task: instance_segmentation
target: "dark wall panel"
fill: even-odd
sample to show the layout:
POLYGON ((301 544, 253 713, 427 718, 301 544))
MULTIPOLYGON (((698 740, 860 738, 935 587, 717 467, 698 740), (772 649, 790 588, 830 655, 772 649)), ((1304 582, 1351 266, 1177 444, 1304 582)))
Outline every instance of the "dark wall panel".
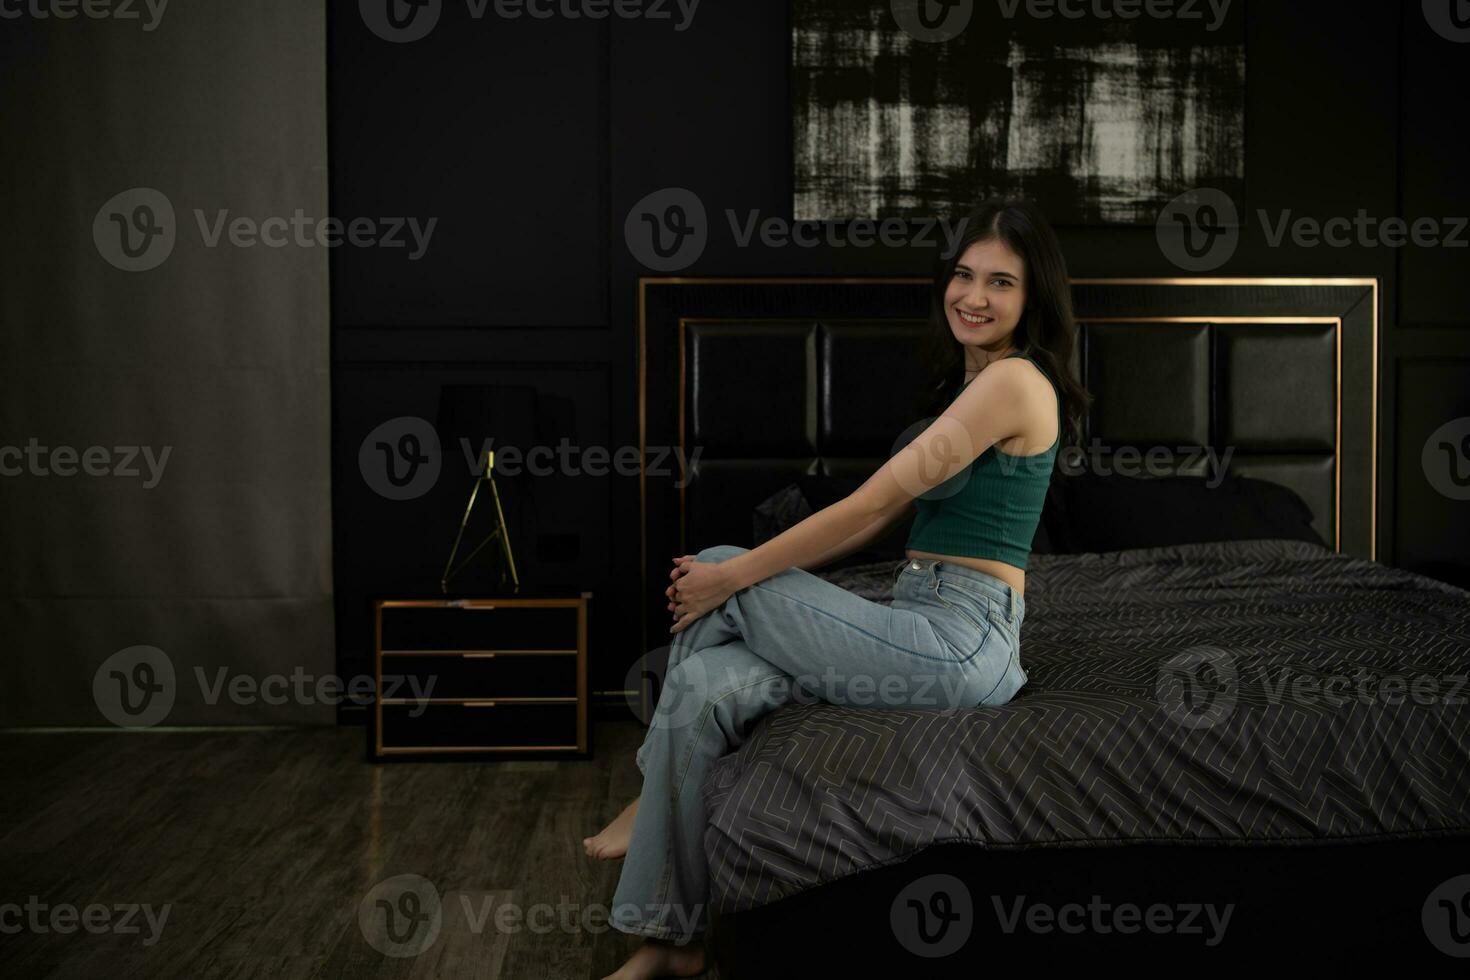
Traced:
POLYGON ((1470 569, 1466 568, 1470 545, 1470 357, 1429 357, 1406 357, 1398 363, 1398 423, 1401 437, 1394 470, 1398 489, 1394 519, 1401 566, 1452 582, 1470 589, 1470 569))
POLYGON ((1470 106, 1464 96, 1470 76, 1470 45, 1451 43, 1431 30, 1415 5, 1404 4, 1401 12, 1405 20, 1401 133, 1403 169, 1401 214, 1410 219, 1432 218, 1443 243, 1425 247, 1409 246, 1393 250, 1401 257, 1400 321, 1405 325, 1470 326, 1470 228, 1466 224, 1470 211, 1464 144, 1470 131, 1470 106))
POLYGON ((606 326, 605 221, 602 172, 607 143, 602 121, 605 21, 497 17, 492 3, 478 20, 464 3, 445 3, 434 28, 419 40, 393 44, 369 30, 355 0, 332 0, 330 43, 331 156, 333 213, 339 216, 416 216, 422 225, 437 220, 421 258, 410 260, 408 248, 337 248, 333 255, 335 325, 606 326))

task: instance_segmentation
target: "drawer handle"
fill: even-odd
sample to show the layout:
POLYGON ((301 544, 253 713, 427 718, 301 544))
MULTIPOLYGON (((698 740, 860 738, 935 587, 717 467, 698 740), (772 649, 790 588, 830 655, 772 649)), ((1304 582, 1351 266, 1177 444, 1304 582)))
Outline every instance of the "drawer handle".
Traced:
POLYGON ((493 604, 487 604, 477 603, 470 600, 454 600, 449 603, 450 606, 463 610, 492 610, 498 608, 493 604))
POLYGON ((484 652, 482 653, 465 653, 460 656, 464 659, 494 659, 498 654, 494 652, 484 652))
POLYGON ((497 701, 475 701, 473 702, 465 702, 463 707, 470 708, 492 708, 497 706, 497 701))

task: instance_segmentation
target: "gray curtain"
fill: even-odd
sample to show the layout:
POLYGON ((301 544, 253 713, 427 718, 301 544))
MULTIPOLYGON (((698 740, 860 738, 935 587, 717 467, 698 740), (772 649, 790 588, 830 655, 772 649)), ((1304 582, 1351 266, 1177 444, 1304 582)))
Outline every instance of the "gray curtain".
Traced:
POLYGON ((331 610, 327 249, 317 244, 232 244, 229 221, 326 217, 325 23, 322 5, 290 0, 195 0, 168 4, 157 19, 147 4, 130 5, 138 20, 22 16, 0 26, 0 517, 0 727, 224 725, 331 721, 334 687, 317 685, 334 667, 331 610), (208 243, 223 210, 227 229, 213 246, 208 243))

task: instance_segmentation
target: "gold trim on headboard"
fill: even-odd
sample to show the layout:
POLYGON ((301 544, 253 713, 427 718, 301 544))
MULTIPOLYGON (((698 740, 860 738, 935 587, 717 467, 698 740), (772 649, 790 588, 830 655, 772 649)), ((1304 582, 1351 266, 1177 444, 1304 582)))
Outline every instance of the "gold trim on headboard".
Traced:
MULTIPOLYGON (((646 456, 647 452, 647 287, 653 285, 927 285, 933 283, 932 277, 640 277, 638 283, 637 310, 640 538, 641 609, 648 593, 646 456)), ((1370 498, 1369 559, 1376 559, 1377 531, 1376 527, 1378 448, 1379 283, 1375 277, 1073 277, 1068 281, 1073 285, 1254 286, 1359 286, 1371 288, 1370 498)), ((1336 322, 1338 391, 1334 462, 1335 472, 1335 548, 1340 548, 1341 400, 1341 317, 1320 318, 1336 322)), ((1263 321, 1313 322, 1317 317, 1265 317, 1263 321)), ((1199 317, 1201 322, 1240 322, 1251 318, 1199 317)), ((645 616, 643 643, 647 648, 647 625, 645 616)), ((1084 322, 1102 322, 1101 318, 1086 318, 1084 322)), ((680 350, 681 384, 684 355, 680 350)), ((680 410, 682 418, 683 393, 680 389, 680 410)), ((1147 322, 1134 317, 1130 322, 1147 322)), ((681 446, 685 437, 681 428, 681 446)))

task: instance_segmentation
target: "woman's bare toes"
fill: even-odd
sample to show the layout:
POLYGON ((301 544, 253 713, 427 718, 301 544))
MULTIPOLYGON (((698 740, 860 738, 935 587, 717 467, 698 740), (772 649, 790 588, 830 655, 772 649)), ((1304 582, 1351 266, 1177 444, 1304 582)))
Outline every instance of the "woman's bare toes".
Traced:
POLYGON ((602 980, 650 980, 661 977, 693 977, 705 971, 705 950, 702 942, 695 940, 681 945, 662 940, 646 939, 621 968, 602 980))
POLYGON ((584 849, 589 857, 604 859, 620 858, 626 854, 635 820, 639 799, 635 798, 609 825, 596 835, 583 839, 584 849))

